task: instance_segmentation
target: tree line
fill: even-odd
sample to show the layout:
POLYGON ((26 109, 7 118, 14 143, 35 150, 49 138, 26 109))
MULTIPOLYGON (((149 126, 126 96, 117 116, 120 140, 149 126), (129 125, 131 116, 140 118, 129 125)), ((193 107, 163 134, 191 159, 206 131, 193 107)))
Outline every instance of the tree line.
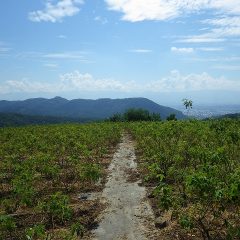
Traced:
MULTIPOLYGON (((112 116, 108 119, 108 121, 113 122, 128 122, 145 121, 160 121, 162 120, 160 114, 158 113, 150 113, 148 110, 140 108, 129 108, 131 109, 127 109, 124 113, 117 113, 112 116)), ((177 120, 176 115, 174 114, 170 114, 167 118, 168 121, 173 120, 177 120)))

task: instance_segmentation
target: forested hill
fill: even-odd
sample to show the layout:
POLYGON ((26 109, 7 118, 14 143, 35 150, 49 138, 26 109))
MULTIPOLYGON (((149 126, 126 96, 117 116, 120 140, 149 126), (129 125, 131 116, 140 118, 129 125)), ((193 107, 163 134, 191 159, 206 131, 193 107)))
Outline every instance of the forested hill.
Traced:
POLYGON ((221 119, 224 118, 238 119, 240 119, 240 113, 235 113, 231 114, 227 114, 220 116, 217 117, 221 119))
POLYGON ((151 100, 144 98, 136 98, 114 99, 104 99, 92 100, 80 99, 68 100, 60 97, 56 97, 51 99, 39 98, 28 99, 23 101, 6 101, 4 100, 0 101, 0 112, 5 113, 16 113, 28 115, 49 116, 74 118, 89 119, 93 119, 98 120, 107 118, 111 116, 116 113, 121 113, 125 112, 128 108, 140 108, 148 110, 151 113, 159 113, 162 119, 164 119, 171 114, 176 114, 177 119, 183 119, 184 115, 179 111, 175 109, 164 106, 159 105, 151 100))
POLYGON ((0 113, 0 127, 8 127, 32 125, 42 125, 49 124, 68 123, 83 123, 91 120, 89 119, 70 118, 64 117, 45 116, 29 115, 25 115, 17 113, 0 113))

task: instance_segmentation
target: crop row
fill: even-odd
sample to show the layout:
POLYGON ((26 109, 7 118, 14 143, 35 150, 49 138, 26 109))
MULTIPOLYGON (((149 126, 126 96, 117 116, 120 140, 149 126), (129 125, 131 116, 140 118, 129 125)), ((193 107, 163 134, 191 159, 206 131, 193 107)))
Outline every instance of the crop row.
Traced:
POLYGON ((113 148, 119 140, 121 132, 120 127, 116 124, 100 123, 102 124, 73 124, 46 126, 40 126, 16 128, 6 128, 0 129, 0 239, 73 239, 78 236, 83 234, 84 229, 94 220, 89 218, 95 214, 94 208, 100 207, 94 201, 92 205, 79 207, 78 195, 80 192, 97 191, 99 187, 95 183, 99 182, 104 173, 104 169, 107 163, 106 159, 112 146, 113 148))
POLYGON ((187 121, 172 121, 161 123, 139 123, 129 124, 129 129, 136 139, 141 169, 145 177, 145 183, 153 187, 153 192, 154 200, 161 211, 171 213, 171 222, 175 223, 172 227, 179 231, 183 239, 240 239, 240 120, 220 120, 198 121, 191 120, 187 121))

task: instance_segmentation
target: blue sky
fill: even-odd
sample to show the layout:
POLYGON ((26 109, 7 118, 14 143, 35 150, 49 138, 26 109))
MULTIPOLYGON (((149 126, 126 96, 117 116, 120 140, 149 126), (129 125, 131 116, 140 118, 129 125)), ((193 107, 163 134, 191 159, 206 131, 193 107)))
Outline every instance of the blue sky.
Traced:
POLYGON ((240 0, 111 0, 49 0, 27 1, 9 0, 0 2, 0 99, 23 99, 31 97, 52 97, 59 95, 69 99, 78 98, 96 98, 109 97, 113 98, 128 97, 147 97, 161 103, 171 105, 179 103, 183 97, 189 97, 199 104, 210 103, 208 104, 240 103, 240 0))

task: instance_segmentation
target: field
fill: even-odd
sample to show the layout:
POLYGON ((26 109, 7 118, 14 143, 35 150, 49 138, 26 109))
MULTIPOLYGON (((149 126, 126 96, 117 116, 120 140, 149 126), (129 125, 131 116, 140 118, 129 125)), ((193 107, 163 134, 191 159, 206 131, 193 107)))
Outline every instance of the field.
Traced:
POLYGON ((164 239, 240 239, 240 120, 223 119, 219 120, 197 121, 193 120, 183 121, 116 123, 70 124, 0 129, 0 239, 78 239, 89 234, 96 223, 95 220, 102 208, 101 203, 96 200, 83 204, 79 200, 79 194, 89 192, 102 192, 106 178, 106 170, 110 163, 115 148, 120 141, 122 132, 129 133, 136 143, 136 149, 139 175, 142 179, 142 183, 150 192, 149 197, 156 217, 170 215, 165 228, 159 230, 164 239))
POLYGON ((78 196, 81 192, 96 191, 100 191, 104 182, 104 170, 108 165, 111 160, 111 149, 119 142, 120 134, 120 129, 118 125, 106 124, 93 124, 79 125, 63 125, 0 129, 0 195, 1 199, 0 206, 0 239, 69 239, 73 239, 79 235, 83 235, 83 231, 91 227, 94 223, 94 219, 100 210, 99 203, 93 201, 89 206, 83 206, 79 205, 78 196))
POLYGON ((208 239, 240 239, 240 129, 240 122, 237 120, 220 120, 198 121, 192 121, 172 121, 165 123, 148 123, 130 124, 129 128, 138 143, 138 150, 140 167, 145 178, 145 183, 152 187, 153 203, 155 207, 156 214, 160 215, 165 211, 171 211, 171 221, 177 223, 172 229, 174 233, 180 229, 179 235, 184 239, 193 239, 197 238, 208 239))

